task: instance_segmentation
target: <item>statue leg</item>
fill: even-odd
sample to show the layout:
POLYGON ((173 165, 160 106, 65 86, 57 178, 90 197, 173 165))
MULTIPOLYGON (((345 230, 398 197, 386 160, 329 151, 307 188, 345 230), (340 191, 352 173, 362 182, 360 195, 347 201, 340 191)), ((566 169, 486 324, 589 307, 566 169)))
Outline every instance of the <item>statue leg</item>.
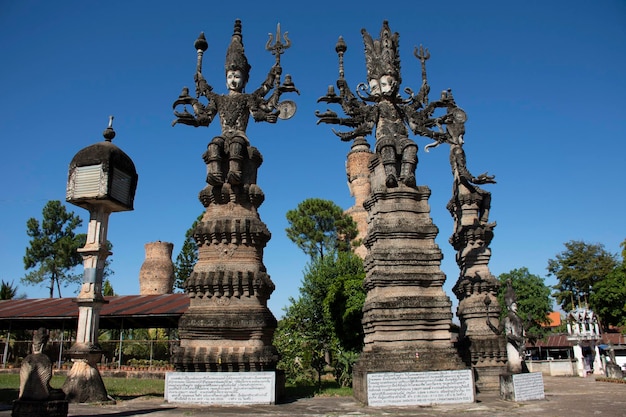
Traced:
POLYGON ((390 146, 385 146, 380 149, 380 154, 381 158, 384 168, 386 176, 386 186, 389 188, 394 188, 398 186, 396 175, 397 174, 395 166, 396 160, 396 155, 394 147, 390 146))
POLYGON ((417 146, 412 144, 405 147, 402 152, 402 160, 401 165, 400 180, 406 185, 410 187, 416 187, 415 171, 417 164, 418 160, 417 155, 417 146))
POLYGON ((479 220, 481 224, 487 224, 489 220, 489 215, 491 200, 491 193, 487 192, 482 192, 481 195, 482 198, 480 204, 479 211, 479 215, 480 219, 479 220))
POLYGON ((214 186, 220 186, 224 184, 221 163, 223 157, 222 152, 224 140, 218 137, 213 139, 209 144, 206 152, 204 153, 203 158, 207 166, 207 183, 214 186))
POLYGON ((227 182, 233 185, 237 185, 241 183, 242 179, 243 153, 243 144, 238 141, 232 140, 229 146, 229 171, 227 175, 227 182))

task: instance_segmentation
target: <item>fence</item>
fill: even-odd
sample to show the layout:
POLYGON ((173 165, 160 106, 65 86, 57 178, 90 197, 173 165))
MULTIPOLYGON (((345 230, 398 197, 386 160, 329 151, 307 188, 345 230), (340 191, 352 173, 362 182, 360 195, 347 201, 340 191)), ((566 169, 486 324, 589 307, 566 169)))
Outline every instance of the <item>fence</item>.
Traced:
MULTIPOLYGON (((123 369, 127 367, 169 367, 171 363, 171 356, 173 351, 179 344, 179 340, 173 339, 121 339, 115 340, 98 341, 103 353, 99 366, 111 369, 123 369)), ((23 358, 32 352, 32 342, 23 340, 9 340, 8 345, 5 337, 0 343, 0 354, 2 354, 2 368, 12 368, 19 367, 23 358)), ((44 351, 55 364, 55 368, 59 369, 70 367, 71 363, 67 353, 74 342, 70 340, 50 340, 44 351)))

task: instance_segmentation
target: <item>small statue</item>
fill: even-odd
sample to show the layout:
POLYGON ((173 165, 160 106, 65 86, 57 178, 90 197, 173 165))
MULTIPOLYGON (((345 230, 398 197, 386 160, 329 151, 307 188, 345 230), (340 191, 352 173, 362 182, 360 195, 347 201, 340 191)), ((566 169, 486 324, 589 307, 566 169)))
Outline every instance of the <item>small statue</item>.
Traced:
POLYGON ((505 335, 507 343, 507 371, 515 374, 523 372, 524 364, 523 366, 524 359, 523 359, 525 344, 525 333, 522 319, 517 313, 517 304, 516 295, 510 279, 507 279, 505 293, 505 303, 507 310, 507 316, 501 322, 498 328, 491 323, 488 308, 487 311, 487 325, 496 333, 505 335))
POLYGON ((243 161, 247 157, 250 144, 246 131, 250 115, 258 122, 276 123, 278 118, 286 119, 292 116, 295 111, 295 103, 288 101, 278 103, 280 95, 284 92, 298 92, 290 76, 286 76, 285 84, 280 86, 280 78, 282 71, 280 64, 280 56, 290 45, 286 32, 284 36, 285 44, 280 41, 280 25, 278 29, 276 43, 271 46, 272 38, 271 34, 266 48, 276 56, 276 62, 259 88, 250 94, 245 93, 245 87, 248 81, 251 67, 244 53, 240 20, 236 20, 232 37, 226 55, 225 72, 228 94, 222 95, 215 93, 202 74, 202 56, 208 45, 202 32, 194 45, 198 52, 197 70, 195 76, 196 98, 189 96, 189 89, 184 87, 181 94, 174 104, 174 108, 180 105, 191 105, 195 114, 189 113, 186 108, 181 112, 177 111, 173 112, 177 118, 171 125, 179 123, 194 126, 209 126, 217 114, 221 123, 221 134, 212 139, 203 157, 207 165, 207 183, 220 188, 225 182, 234 185, 240 185, 243 180, 243 161), (209 101, 204 105, 199 99, 202 95, 209 101), (271 90, 275 90, 269 99, 264 98, 271 90))
POLYGON ((63 391, 51 388, 49 383, 52 376, 52 363, 48 356, 43 352, 49 338, 48 330, 44 328, 40 328, 33 332, 32 351, 34 352, 24 358, 20 370, 20 379, 19 400, 28 401, 41 401, 63 399, 64 397, 63 391))
POLYGON ((416 187, 415 172, 418 161, 416 143, 408 137, 409 127, 414 134, 441 140, 444 134, 430 129, 437 124, 437 118, 431 118, 436 108, 446 107, 446 100, 438 101, 428 104, 429 87, 426 80, 425 62, 430 56, 425 48, 415 49, 415 56, 422 62, 422 85, 416 96, 408 87, 404 90, 411 96, 407 99, 400 98, 399 91, 401 82, 398 33, 392 33, 386 20, 380 32, 380 39, 374 40, 364 28, 361 32, 364 40, 367 72, 367 85, 360 83, 357 88, 358 98, 351 92, 344 77, 343 56, 347 48, 341 37, 335 48, 339 56, 339 77, 337 84, 340 94, 336 95, 333 86, 329 87, 328 95, 320 98, 317 102, 338 103, 348 117, 340 119, 334 111, 316 112, 318 123, 336 124, 355 128, 351 131, 345 132, 332 131, 342 140, 346 141, 369 135, 375 130, 375 150, 383 165, 386 177, 385 185, 389 188, 397 187, 399 182, 411 187, 416 187))

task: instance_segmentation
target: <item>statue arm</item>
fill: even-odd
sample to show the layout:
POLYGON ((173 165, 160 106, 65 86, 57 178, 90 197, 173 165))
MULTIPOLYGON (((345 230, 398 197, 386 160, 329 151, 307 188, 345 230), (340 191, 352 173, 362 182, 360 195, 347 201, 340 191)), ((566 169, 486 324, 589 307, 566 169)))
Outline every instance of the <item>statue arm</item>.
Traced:
MULTIPOLYGON (((252 94, 258 97, 265 97, 275 86, 276 80, 282 73, 282 67, 278 64, 274 64, 268 73, 266 78, 259 88, 256 89, 252 94)), ((277 88, 274 94, 279 93, 277 88)))

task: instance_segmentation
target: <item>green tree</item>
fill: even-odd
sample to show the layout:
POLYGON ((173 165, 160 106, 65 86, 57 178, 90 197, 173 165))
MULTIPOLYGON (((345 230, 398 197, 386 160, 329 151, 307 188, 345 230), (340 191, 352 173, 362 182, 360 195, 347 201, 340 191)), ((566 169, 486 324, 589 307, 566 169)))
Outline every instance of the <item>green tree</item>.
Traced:
POLYGON ((319 385, 329 357, 338 382, 343 385, 350 385, 352 367, 362 347, 363 341, 363 333, 361 325, 362 310, 365 294, 362 284, 365 275, 361 258, 350 252, 339 252, 335 251, 324 257, 314 258, 306 268, 298 300, 292 298, 283 318, 280 322, 273 342, 281 354, 280 368, 285 370, 290 382, 299 382, 303 380, 312 380, 315 375, 319 385))
POLYGON ((509 278, 517 298, 517 312, 524 324, 527 337, 532 341, 542 338, 547 333, 544 326, 550 324, 548 314, 553 311, 553 301, 551 297, 551 289, 545 284, 544 279, 535 274, 531 274, 525 266, 511 271, 507 273, 500 274, 498 278, 501 284, 498 299, 502 309, 503 316, 506 316, 506 306, 504 300, 504 293, 506 289, 506 282, 509 278))
POLYGON ((590 303, 592 294, 597 283, 606 278, 617 266, 616 256, 606 251, 602 244, 590 244, 583 241, 570 241, 565 244, 566 250, 556 255, 555 259, 549 259, 547 269, 550 275, 555 276, 558 282, 554 287, 555 291, 553 295, 565 312, 575 309, 578 305, 589 303, 589 307, 596 312, 596 306, 590 303))
POLYGON ((174 285, 175 289, 184 290, 184 283, 191 274, 198 259, 198 248, 193 235, 195 229, 203 217, 202 213, 193 223, 190 229, 188 229, 185 235, 185 240, 174 265, 176 279, 174 285))
POLYGON ((626 239, 620 245, 622 248, 622 261, 603 279, 595 283, 589 300, 596 314, 600 319, 600 323, 604 331, 608 330, 610 326, 626 326, 626 239))
POLYGON ((13 282, 9 283, 2 280, 0 286, 0 300, 10 300, 16 297, 17 293, 17 286, 15 286, 13 282))
POLYGON ((290 226, 286 230, 288 238, 313 259, 322 257, 333 250, 348 251, 352 248, 352 242, 356 237, 358 233, 356 224, 350 216, 344 213, 342 209, 331 201, 315 198, 311 198, 301 202, 296 209, 287 211, 286 216, 290 226))
POLYGON ((24 259, 25 270, 34 269, 20 280, 27 285, 36 285, 48 280, 50 298, 53 297, 55 285, 61 298, 61 283, 65 286, 81 281, 80 275, 72 274, 72 269, 82 262, 82 257, 76 250, 85 245, 86 235, 82 234, 75 234, 75 229, 82 225, 82 220, 72 212, 68 212, 59 200, 52 200, 47 203, 43 210, 43 218, 41 224, 36 218, 30 218, 27 222, 27 233, 31 238, 24 259))
POLYGON ((103 283, 102 290, 103 296, 115 296, 117 295, 114 290, 109 279, 105 278, 103 283))

